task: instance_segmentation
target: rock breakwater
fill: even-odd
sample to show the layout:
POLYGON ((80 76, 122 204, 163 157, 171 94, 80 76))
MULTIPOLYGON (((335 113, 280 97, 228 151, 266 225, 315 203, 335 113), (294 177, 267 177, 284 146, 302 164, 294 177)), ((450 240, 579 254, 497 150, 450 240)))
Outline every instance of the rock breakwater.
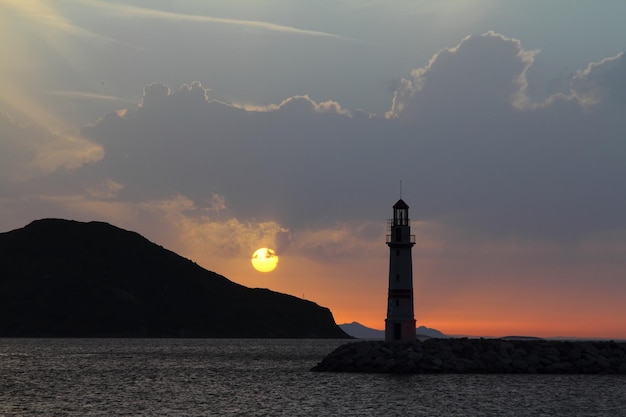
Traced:
POLYGON ((617 343, 613 341, 566 341, 532 340, 450 338, 448 339, 430 339, 412 344, 389 343, 382 341, 363 341, 348 343, 337 348, 323 359, 312 371, 341 372, 393 373, 521 373, 532 374, 536 373, 573 374, 626 374, 626 343, 617 343))

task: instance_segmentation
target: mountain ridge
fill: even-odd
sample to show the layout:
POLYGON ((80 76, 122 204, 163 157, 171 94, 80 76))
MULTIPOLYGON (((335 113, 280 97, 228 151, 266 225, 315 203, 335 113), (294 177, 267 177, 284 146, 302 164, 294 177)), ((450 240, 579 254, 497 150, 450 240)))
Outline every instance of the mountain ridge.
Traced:
POLYGON ((329 309, 310 301, 260 288, 249 288, 236 283, 148 240, 139 234, 102 222, 83 222, 61 219, 39 219, 22 228, 0 234, 0 258, 3 272, 0 276, 0 337, 259 337, 344 338, 348 337, 336 324, 329 309))

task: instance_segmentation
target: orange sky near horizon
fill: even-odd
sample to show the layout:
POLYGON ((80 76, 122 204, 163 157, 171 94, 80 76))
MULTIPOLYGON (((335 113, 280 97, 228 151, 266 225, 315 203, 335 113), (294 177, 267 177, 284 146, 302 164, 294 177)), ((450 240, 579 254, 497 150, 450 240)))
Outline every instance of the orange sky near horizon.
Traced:
MULTIPOLYGON (((621 281, 621 263, 614 262, 562 265, 559 260, 539 262, 518 270, 515 263, 507 262, 497 266, 492 253, 479 262, 449 262, 444 259, 429 258, 422 253, 428 245, 420 245, 417 235, 418 244, 413 248, 413 270, 414 302, 416 325, 437 329, 445 334, 489 337, 520 336, 626 339, 626 308, 618 285, 621 281), (612 277, 593 287, 586 285, 589 277, 612 277)), ((147 227, 133 228, 113 219, 108 219, 113 225, 138 232, 150 240, 197 263, 206 269, 222 275, 234 282, 252 288, 265 288, 308 300, 330 309, 337 324, 356 322, 373 329, 383 329, 386 312, 389 252, 382 235, 371 246, 375 249, 360 256, 315 257, 310 254, 289 251, 281 255, 277 269, 267 273, 256 271, 251 264, 249 256, 222 256, 212 247, 203 245, 174 229, 147 227)))
MULTIPOLYGON (((447 293, 430 293, 433 289, 430 280, 441 280, 441 272, 427 268, 421 269, 414 255, 414 301, 416 325, 434 328, 448 335, 499 337, 512 335, 544 337, 566 337, 626 339, 623 311, 617 309, 619 294, 614 294, 615 300, 608 300, 599 295, 595 296, 586 288, 540 289, 519 285, 514 288, 487 288, 459 289, 458 294, 453 288, 447 293), (579 307, 572 310, 571 302, 578 303, 579 307)), ((340 260, 330 263, 314 261, 309 258, 289 255, 282 256, 277 270, 265 274, 253 270, 247 259, 199 259, 198 263, 210 270, 220 273, 235 282, 250 287, 266 288, 309 300, 330 309, 337 324, 356 322, 371 328, 383 329, 386 312, 388 271, 388 249, 382 240, 380 256, 373 258, 340 260)))

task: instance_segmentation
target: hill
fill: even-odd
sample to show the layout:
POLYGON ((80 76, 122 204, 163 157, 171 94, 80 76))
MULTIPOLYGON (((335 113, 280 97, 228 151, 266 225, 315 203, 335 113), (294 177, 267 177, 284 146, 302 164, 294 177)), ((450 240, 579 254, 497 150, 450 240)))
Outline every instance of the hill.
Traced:
POLYGON ((343 338, 348 337, 335 323, 330 310, 309 301, 264 289, 252 289, 235 283, 147 240, 139 234, 100 222, 81 222, 58 219, 44 219, 35 221, 23 228, 0 234, 0 337, 238 337, 261 338, 343 338))
MULTIPOLYGON (((349 335, 356 338, 365 339, 384 339, 384 330, 379 330, 367 327, 357 322, 351 322, 353 323, 342 324, 338 326, 349 335)), ((437 330, 423 326, 419 326, 416 330, 416 336, 423 338, 433 337, 438 338, 445 338, 447 336, 437 330)))

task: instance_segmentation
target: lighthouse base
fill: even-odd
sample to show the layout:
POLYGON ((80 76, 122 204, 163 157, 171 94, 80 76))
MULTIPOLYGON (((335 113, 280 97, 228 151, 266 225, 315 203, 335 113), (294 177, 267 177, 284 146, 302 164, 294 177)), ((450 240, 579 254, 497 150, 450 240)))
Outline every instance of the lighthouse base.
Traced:
POLYGON ((416 343, 416 320, 412 319, 397 319, 387 318, 385 321, 385 342, 410 343, 416 343))

